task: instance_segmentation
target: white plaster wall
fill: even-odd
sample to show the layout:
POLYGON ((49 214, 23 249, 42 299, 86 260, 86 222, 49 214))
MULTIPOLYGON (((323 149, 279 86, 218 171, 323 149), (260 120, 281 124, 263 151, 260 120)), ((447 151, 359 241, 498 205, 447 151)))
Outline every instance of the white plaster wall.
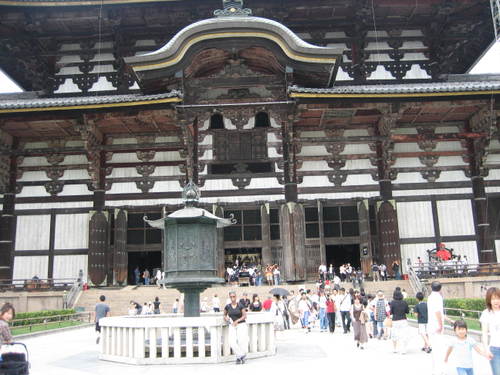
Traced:
POLYGON ((393 130, 393 134, 408 134, 413 135, 418 134, 417 130, 414 128, 396 128, 393 130))
POLYGON ((417 64, 412 64, 411 68, 406 74, 403 79, 427 79, 432 77, 423 69, 417 64))
POLYGON ((398 153, 405 152, 421 152, 421 151, 417 143, 395 143, 394 148, 394 152, 398 153))
POLYGON ((50 180, 47 176, 47 174, 43 171, 25 171, 22 176, 22 177, 17 180, 18 182, 33 181, 46 181, 50 180))
POLYGON ((367 198, 380 196, 379 195, 378 189, 373 191, 363 192, 335 192, 332 186, 332 193, 304 194, 299 194, 299 199, 340 199, 363 198, 367 198))
POLYGON ((320 161, 304 161, 302 164, 301 168, 297 170, 304 171, 318 171, 329 170, 329 167, 326 161, 322 160, 318 160, 320 161))
POLYGON ((42 279, 46 279, 48 276, 48 256, 17 256, 14 258, 13 279, 30 279, 36 276, 42 279))
POLYGON ((137 157, 136 153, 113 153, 110 162, 117 163, 125 163, 136 162, 140 162, 138 158, 137 157))
POLYGON ((344 186, 374 185, 378 185, 378 182, 373 180, 371 174, 358 174, 354 175, 348 175, 345 183, 341 184, 344 186))
POLYGON ((445 142, 441 141, 443 142, 438 142, 434 151, 462 151, 463 149, 461 143, 457 141, 447 141, 445 142))
POLYGON ((305 176, 303 177, 303 181, 301 184, 297 185, 302 188, 308 187, 312 187, 329 186, 333 187, 333 183, 331 183, 326 175, 321 175, 323 176, 305 176))
POLYGON ((92 208, 93 204, 91 200, 90 201, 78 202, 62 202, 40 203, 16 204, 16 209, 19 210, 42 209, 50 209, 55 208, 53 209, 64 208, 92 208))
POLYGON ((91 192, 86 184, 79 184, 77 185, 65 185, 63 189, 58 195, 59 196, 64 196, 83 195, 93 195, 93 192, 91 192))
MULTIPOLYGON (((179 192, 179 194, 182 190, 182 186, 181 188, 179 181, 156 181, 154 187, 149 191, 153 193, 156 192, 179 192)), ((202 190, 203 192, 203 187, 202 190)))
POLYGON ((255 189, 274 188, 282 188, 283 186, 279 184, 276 178, 272 177, 268 178, 253 178, 252 177, 251 182, 248 186, 247 189, 255 189))
POLYGON ((79 270, 83 270, 83 281, 86 282, 87 280, 88 266, 88 255, 61 255, 54 257, 54 265, 53 274, 54 278, 63 279, 61 278, 77 279, 79 274, 79 270))
POLYGON ((428 254, 426 250, 430 250, 437 246, 433 243, 423 243, 421 244, 407 244, 401 245, 402 272, 405 273, 407 272, 407 261, 408 257, 411 261, 411 264, 417 264, 417 258, 420 257, 423 262, 428 262, 428 254))
POLYGON ((66 214, 56 215, 55 240, 55 249, 79 249, 88 248, 89 228, 89 214, 66 214))
MULTIPOLYGON (((40 166, 48 166, 50 165, 45 157, 24 157, 21 164, 20 165, 21 167, 40 166)), ((47 147, 46 143, 45 145, 41 147, 47 147)))
MULTIPOLYGON (((237 187, 234 186, 231 179, 215 179, 211 180, 206 180, 205 184, 202 189, 202 191, 205 190, 209 191, 216 190, 237 190, 237 187)), ((226 199, 226 197, 223 198, 226 199)))
POLYGON ((497 261, 498 263, 500 260, 500 240, 495 240, 495 245, 497 261))
POLYGON ((393 168, 402 168, 417 167, 421 167, 422 165, 419 159, 420 158, 413 157, 409 158, 399 157, 400 158, 396 158, 396 162, 394 163, 393 168))
POLYGON ((35 215, 31 216, 19 215, 17 219, 16 237, 15 250, 49 250, 50 226, 50 215, 35 215))
POLYGON ((24 186, 22 190, 19 194, 16 194, 16 197, 46 197, 51 195, 46 191, 46 190, 44 186, 24 186))
POLYGON ((490 169, 488 174, 489 175, 484 178, 486 180, 500 180, 500 169, 490 169))
POLYGON ((101 76, 96 83, 94 83, 92 87, 87 91, 91 92, 106 91, 116 90, 115 86, 114 88, 112 84, 112 83, 108 81, 106 77, 102 76, 101 76))
POLYGON ((472 188, 449 188, 447 189, 433 189, 411 190, 393 190, 393 196, 418 196, 441 195, 465 194, 472 194, 472 188))
POLYGON ((156 152, 155 156, 154 161, 181 161, 185 159, 181 158, 179 152, 175 151, 159 151, 161 152, 156 152))
POLYGON ((440 156, 437 163, 434 165, 435 167, 446 166, 463 166, 467 165, 460 156, 440 156))
POLYGON ((371 163, 369 159, 355 159, 351 160, 346 160, 346 164, 344 168, 342 168, 348 170, 367 169, 374 169, 377 167, 374 167, 371 163))
POLYGON ((53 92, 60 94, 69 93, 76 93, 81 92, 81 91, 75 83, 74 84, 71 78, 66 78, 66 79, 63 84, 60 85, 57 90, 53 92))
POLYGON ((470 179, 466 177, 463 171, 442 171, 439 179, 438 180, 439 182, 450 181, 461 181, 470 182, 470 179))
POLYGON ((344 149, 341 153, 341 155, 350 154, 370 154, 374 153, 370 150, 368 144, 347 144, 344 149))
POLYGON ((419 172, 412 172, 408 173, 398 173, 395 181, 393 181, 394 184, 409 183, 427 183, 427 179, 426 181, 419 172))
POLYGON ((137 172, 136 168, 113 168, 112 172, 108 178, 122 178, 137 177, 141 177, 141 175, 137 173, 137 172))
POLYGON ((86 179, 90 178, 88 171, 85 169, 68 169, 70 170, 65 170, 63 177, 60 179, 65 180, 86 179))
POLYGON ((437 201, 438 216, 441 236, 468 235, 473 235, 475 234, 473 218, 471 200, 456 200, 452 201, 437 201))
POLYGON ((325 147, 321 145, 317 145, 319 146, 302 146, 301 151, 298 155, 299 156, 316 156, 329 155, 325 147))
POLYGON ((81 155, 69 155, 65 156, 64 161, 60 164, 63 165, 84 164, 86 165, 88 162, 87 156, 83 154, 79 154, 81 155))
POLYGON ((132 193, 136 193, 141 192, 137 187, 135 183, 136 182, 129 182, 125 183, 113 183, 111 189, 106 193, 109 194, 119 194, 132 193))
MULTIPOLYGON (((380 65, 378 65, 375 71, 372 72, 367 78, 367 80, 394 80, 396 79, 390 72, 386 70, 384 66, 380 65)), ((369 61, 391 61, 390 57, 388 55, 382 54, 372 54, 368 60, 369 61)))
POLYGON ((344 136, 346 137, 355 136, 368 136, 369 134, 367 129, 346 129, 344 132, 344 136))
POLYGON ((445 242, 446 247, 454 249, 453 254, 463 256, 463 255, 467 256, 468 263, 472 264, 473 263, 478 264, 477 243, 474 241, 465 241, 463 242, 445 242))
POLYGON ((420 202, 397 202, 397 209, 398 221, 400 236, 402 238, 434 237, 434 231, 431 202, 425 201, 420 202))

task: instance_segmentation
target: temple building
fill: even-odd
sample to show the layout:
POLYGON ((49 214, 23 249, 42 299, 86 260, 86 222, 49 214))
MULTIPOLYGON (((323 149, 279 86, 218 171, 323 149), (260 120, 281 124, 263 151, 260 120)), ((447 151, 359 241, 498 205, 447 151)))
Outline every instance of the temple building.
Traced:
POLYGON ((235 261, 280 265, 283 279, 290 282, 316 279, 319 264, 350 263, 368 273, 373 262, 391 264, 398 260, 404 268, 419 257, 427 261, 428 251, 442 242, 472 263, 496 262, 500 252, 500 100, 500 76, 465 74, 495 37, 490 4, 482 0, 398 0, 307 0, 223 0, 73 0, 0 0, 0 67, 25 90, 21 93, 0 95, 0 279, 76 278, 80 269, 93 285, 113 285, 133 282, 133 270, 162 267, 162 233, 146 224, 143 217, 153 220, 182 207, 181 189, 190 179, 200 187, 202 207, 219 216, 234 217, 238 223, 218 233, 219 273, 235 261))

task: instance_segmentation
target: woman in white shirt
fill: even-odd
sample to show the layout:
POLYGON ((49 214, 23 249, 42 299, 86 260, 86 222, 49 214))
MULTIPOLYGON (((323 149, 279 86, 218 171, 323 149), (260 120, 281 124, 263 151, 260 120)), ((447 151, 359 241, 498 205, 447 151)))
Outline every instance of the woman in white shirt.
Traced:
POLYGON ((487 351, 487 355, 490 359, 490 363, 493 375, 500 375, 500 289, 498 288, 492 287, 487 290, 486 297, 486 301, 487 309, 482 312, 480 319, 482 330, 482 341, 487 351))

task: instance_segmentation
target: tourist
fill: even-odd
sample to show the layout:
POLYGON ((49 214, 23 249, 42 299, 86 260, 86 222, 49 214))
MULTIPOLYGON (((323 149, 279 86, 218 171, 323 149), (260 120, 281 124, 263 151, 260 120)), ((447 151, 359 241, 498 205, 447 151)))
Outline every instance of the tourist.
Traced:
POLYGON ((382 281, 387 281, 387 266, 383 263, 379 265, 380 277, 382 281))
POLYGON ((330 333, 334 333, 335 331, 336 312, 336 308, 333 294, 328 294, 327 297, 326 306, 326 310, 328 322, 329 329, 330 333))
POLYGON ((280 285, 280 271, 278 265, 275 264, 273 267, 273 275, 274 285, 280 285))
POLYGON ((250 311, 254 312, 258 312, 262 311, 262 304, 258 295, 257 294, 253 294, 252 299, 252 301, 249 307, 250 311))
POLYGON ((162 280, 162 273, 161 269, 157 269, 155 276, 156 285, 160 288, 161 288, 161 284, 160 283, 162 280))
POLYGON ((338 290, 340 287, 341 280, 340 277, 335 274, 334 273, 333 280, 334 289, 338 290))
POLYGON ((265 270, 265 275, 266 281, 269 287, 273 285, 273 269, 271 265, 267 265, 266 269, 265 270))
POLYGON ((266 300, 263 303, 263 309, 267 312, 269 312, 271 308, 272 304, 272 297, 270 296, 268 296, 266 300))
POLYGON ((379 266, 374 262, 371 267, 372 277, 373 281, 376 282, 380 281, 379 266))
MULTIPOLYGON (((15 317, 15 309, 12 304, 7 302, 3 304, 2 308, 0 310, 0 345, 5 344, 11 343, 13 339, 8 323, 15 317)), ((100 332, 100 326, 99 329, 100 332)))
POLYGON ((136 268, 134 270, 135 285, 139 285, 140 281, 140 274, 141 274, 140 270, 138 266, 136 266, 136 268))
POLYGON ((212 299, 212 307, 213 311, 217 313, 220 312, 220 300, 217 294, 214 294, 213 298, 212 299))
POLYGON ((416 299, 418 300, 418 304, 415 306, 414 310, 417 316, 418 331, 424 342, 424 347, 421 349, 427 353, 430 353, 432 350, 429 343, 429 338, 427 330, 428 316, 427 303, 423 301, 424 297, 423 292, 418 292, 416 295, 416 299))
POLYGON ((225 306, 224 311, 224 318, 229 324, 229 344, 233 352, 236 356, 236 364, 244 364, 248 348, 248 328, 246 324, 247 311, 245 307, 240 305, 237 301, 236 292, 229 292, 230 303, 225 306))
POLYGON ((482 341, 487 351, 488 358, 490 359, 490 363, 493 375, 500 375, 500 289, 495 287, 490 287, 486 293, 486 304, 487 308, 482 312, 480 319, 482 330, 482 341))
POLYGON ((209 308, 208 303, 208 299, 207 297, 203 297, 203 298, 200 305, 200 312, 208 312, 209 308))
POLYGON ((339 268, 339 271, 341 282, 344 282, 346 279, 346 267, 343 263, 339 268))
POLYGON ((347 263, 346 267, 345 265, 345 270, 346 280, 347 282, 351 282, 351 281, 353 270, 352 265, 351 267, 350 263, 347 263))
POLYGON ((311 312, 312 306, 310 302, 307 297, 307 295, 304 291, 301 295, 301 298, 298 304, 298 310, 302 328, 307 328, 310 332, 309 321, 309 316, 311 312))
POLYGON ((95 329, 97 333, 96 344, 99 344, 101 328, 99 323, 100 319, 104 318, 104 317, 108 316, 110 310, 109 306, 105 303, 104 304, 105 299, 106 299, 104 295, 99 296, 99 301, 95 306, 95 329))
POLYGON ((328 269, 328 279, 329 281, 333 281, 334 272, 333 265, 334 264, 330 264, 329 268, 328 269))
POLYGON ((448 347, 445 357, 444 362, 447 363, 450 355, 455 350, 455 365, 458 375, 474 375, 473 364, 472 349, 489 359, 493 358, 492 354, 477 343, 474 339, 467 336, 467 325, 465 321, 461 320, 456 320, 453 325, 453 328, 456 336, 452 343, 448 347))
POLYGON ((287 296, 286 295, 282 297, 283 305, 283 313, 284 325, 284 329, 287 330, 291 328, 290 323, 290 313, 288 307, 289 303, 288 302, 287 296))
POLYGON ((327 298, 325 295, 323 290, 320 290, 319 295, 318 303, 319 311, 319 315, 320 331, 323 332, 327 332, 329 324, 328 323, 327 310, 326 312, 327 306, 327 298))
POLYGON ((141 315, 150 315, 151 313, 150 307, 148 303, 149 302, 144 302, 141 313, 141 315))
POLYGON ((137 310, 136 303, 132 301, 130 301, 128 310, 128 314, 129 316, 133 316, 137 315, 137 310))
POLYGON ((394 274, 394 278, 397 280, 401 280, 400 266, 398 261, 396 260, 392 263, 391 267, 394 274))
POLYGON ((157 296, 154 301, 153 304, 153 313, 156 314, 160 314, 160 306, 161 304, 159 300, 159 297, 157 296))
POLYGON ((368 340, 368 337, 366 327, 366 323, 368 319, 365 309, 361 302, 361 298, 358 294, 354 299, 354 302, 351 307, 350 314, 352 321, 353 328, 354 332, 354 339, 358 348, 363 349, 368 340))
POLYGON ((173 302, 172 311, 174 314, 177 314, 179 310, 179 298, 176 298, 174 304, 173 302))
POLYGON ((348 293, 346 293, 344 288, 340 288, 340 302, 339 307, 344 334, 346 334, 351 331, 350 330, 351 319, 350 318, 351 305, 352 305, 351 295, 348 293))
POLYGON ((274 320, 274 326, 275 330, 280 330, 278 331, 284 330, 285 326, 284 319, 284 304, 280 296, 281 295, 274 295, 274 298, 270 311, 273 316, 274 320))
POLYGON ((390 305, 390 314, 392 318, 391 336, 393 343, 393 352, 396 354, 399 348, 400 354, 406 354, 406 349, 408 338, 408 328, 407 315, 409 312, 409 307, 406 301, 404 301, 402 291, 396 290, 393 295, 393 299, 390 305))
POLYGON ((318 274, 319 278, 323 283, 325 280, 325 278, 327 270, 325 263, 324 265, 322 262, 318 268, 318 274))
POLYGON ((389 309, 389 305, 387 301, 384 296, 383 292, 380 289, 372 302, 371 308, 374 314, 374 319, 373 336, 380 340, 382 337, 386 337, 384 329, 384 322, 387 316, 389 309))
POLYGON ((239 304, 248 309, 251 303, 250 299, 248 298, 248 294, 245 292, 244 292, 241 299, 239 300, 239 304))
POLYGON ((444 370, 445 345, 443 336, 444 330, 444 321, 446 320, 453 323, 444 313, 444 303, 441 291, 442 286, 440 282, 435 281, 431 283, 431 289, 432 291, 427 300, 428 318, 428 326, 429 342, 432 347, 432 364, 433 374, 442 374, 444 370))
POLYGON ((143 273, 144 285, 149 285, 150 283, 150 273, 148 269, 146 268, 143 273))

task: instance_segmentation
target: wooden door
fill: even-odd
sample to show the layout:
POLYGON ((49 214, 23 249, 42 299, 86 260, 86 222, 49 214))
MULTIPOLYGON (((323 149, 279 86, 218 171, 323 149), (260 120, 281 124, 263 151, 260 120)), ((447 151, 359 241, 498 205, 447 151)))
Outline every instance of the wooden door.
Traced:
POLYGON ((389 273, 392 274, 391 264, 396 260, 399 262, 401 271, 401 259, 400 244, 398 224, 397 214, 394 201, 385 201, 378 204, 378 213, 379 231, 380 261, 386 265, 389 273))
POLYGON ((373 257, 371 245, 370 219, 369 214, 369 205, 368 200, 364 200, 358 203, 359 232, 360 244, 360 254, 361 266, 362 270, 365 275, 369 274, 371 269, 371 265, 373 262, 373 257))
POLYGON ((101 285, 105 280, 108 267, 106 260, 107 250, 108 250, 107 233, 108 224, 106 216, 103 212, 90 212, 91 217, 89 224, 89 242, 88 265, 88 270, 90 281, 95 285, 101 285))
POLYGON ((114 226, 114 238, 113 259, 114 281, 119 284, 123 284, 127 281, 128 261, 128 255, 126 246, 127 240, 127 212, 122 209, 116 209, 114 213, 115 217, 114 226))

